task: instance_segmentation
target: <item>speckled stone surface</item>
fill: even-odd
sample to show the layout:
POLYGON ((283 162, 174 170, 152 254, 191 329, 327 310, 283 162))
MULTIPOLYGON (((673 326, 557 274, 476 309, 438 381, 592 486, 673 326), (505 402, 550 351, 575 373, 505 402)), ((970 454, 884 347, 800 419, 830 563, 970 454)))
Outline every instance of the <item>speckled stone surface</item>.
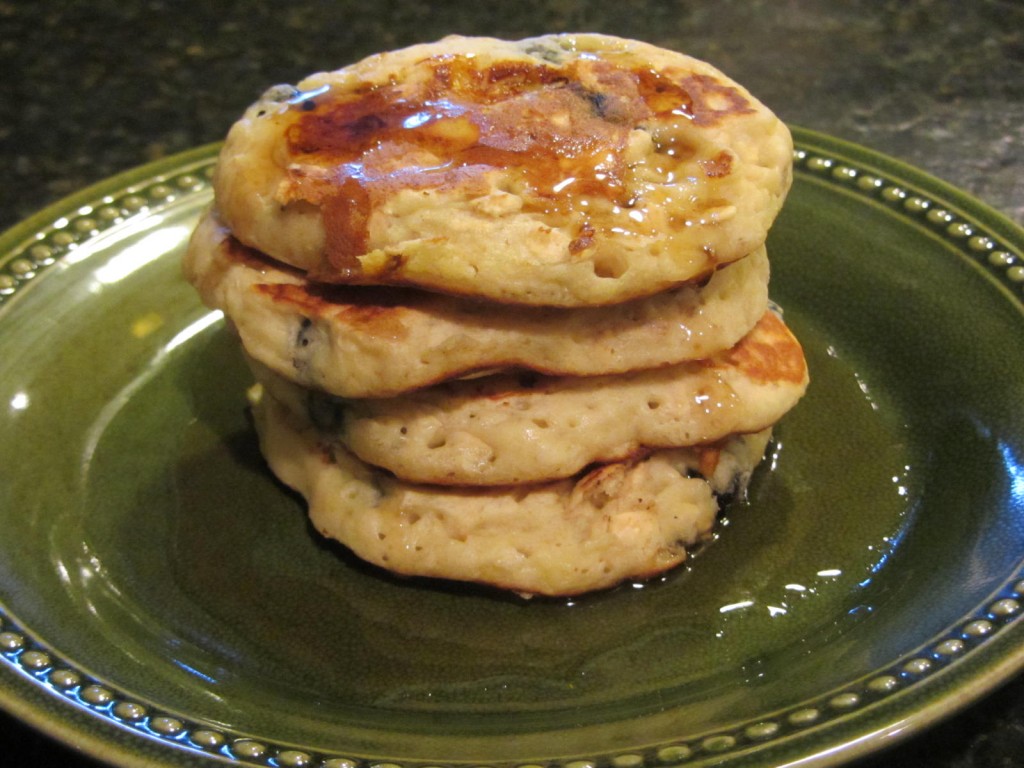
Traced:
MULTIPOLYGON (((1016 1, 959 3, 922 0, 834 3, 829 0, 648 2, 609 0, 496 3, 422 2, 397 0, 271 3, 235 0, 213 3, 95 0, 91 2, 0 2, 0 208, 0 230, 83 186, 139 164, 221 138, 234 118, 269 84, 293 81, 314 70, 335 68, 371 52, 455 33, 518 37, 563 30, 601 31, 639 38, 706 58, 748 87, 787 121, 844 138, 900 158, 966 190, 1019 223, 1024 223, 1024 5, 1016 1)), ((855 766, 934 766, 938 768, 1008 768, 1024 765, 1024 679, 1016 679, 957 716, 855 766)), ((98 764, 0 714, 0 765, 51 764, 80 768, 98 764)))
POLYGON ((968 190, 1021 223, 1024 214, 1024 8, 1013 2, 828 2, 824 0, 703 2, 520 2, 481 5, 414 1, 265 3, 231 0, 215 3, 99 2, 0 2, 0 118, 0 140, 5 179, 0 195, 0 227, 5 227, 54 200, 117 171, 221 137, 232 121, 268 84, 293 81, 314 70, 334 68, 376 50, 432 39, 451 32, 516 37, 563 29, 613 32, 680 49, 710 61, 746 85, 786 120, 891 153, 968 190))

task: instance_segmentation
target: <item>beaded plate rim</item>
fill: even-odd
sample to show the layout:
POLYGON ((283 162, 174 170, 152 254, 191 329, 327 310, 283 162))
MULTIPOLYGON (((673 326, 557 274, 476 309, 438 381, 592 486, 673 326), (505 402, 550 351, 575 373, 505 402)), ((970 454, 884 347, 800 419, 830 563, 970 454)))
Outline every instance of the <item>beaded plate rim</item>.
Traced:
MULTIPOLYGON (((907 654, 842 687, 736 727, 627 751, 545 761, 543 768, 652 768, 713 762, 759 764, 759 757, 794 755, 816 765, 833 765, 873 751, 883 736, 906 736, 968 704, 1023 667, 1024 565, 1022 561, 991 595, 961 620, 907 654), (905 702, 927 689, 934 693, 930 704, 916 710, 905 702), (896 713, 903 714, 897 728, 890 718, 896 713)), ((429 765, 419 760, 397 764, 385 757, 325 754, 196 721, 119 689, 76 668, 5 611, 0 595, 0 705, 32 725, 114 764, 131 765, 145 752, 154 765, 227 763, 242 766, 279 766, 283 768, 406 768, 429 765)), ((886 208, 939 237, 1006 291, 1008 298, 1024 310, 1024 232, 1009 219, 952 186, 895 159, 826 135, 795 127, 794 174, 802 180, 835 186, 886 208)), ((129 220, 152 215, 185 196, 209 194, 218 142, 122 173, 56 203, 0 235, 0 320, 5 306, 81 244, 129 220)))

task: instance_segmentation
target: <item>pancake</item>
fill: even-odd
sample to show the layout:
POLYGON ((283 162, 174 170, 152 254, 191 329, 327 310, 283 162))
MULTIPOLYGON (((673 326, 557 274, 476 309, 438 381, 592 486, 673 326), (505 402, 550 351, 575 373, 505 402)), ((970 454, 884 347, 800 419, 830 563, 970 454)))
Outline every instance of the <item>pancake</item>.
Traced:
POLYGON ((792 142, 787 127, 745 89, 712 66, 683 54, 606 35, 548 35, 517 42, 459 36, 373 56, 340 70, 312 75, 295 86, 276 86, 250 107, 230 130, 213 178, 217 205, 228 227, 241 242, 325 282, 413 286, 503 303, 569 307, 606 305, 663 292, 759 250, 791 184, 792 142))
POLYGON ((715 448, 660 451, 642 459, 605 465, 563 481, 504 489, 449 489, 406 483, 359 461, 336 443, 326 442, 310 424, 299 420, 267 394, 255 396, 253 412, 263 454, 279 479, 305 497, 311 522, 322 535, 338 540, 362 559, 398 574, 477 582, 530 595, 570 595, 611 587, 627 579, 648 578, 682 563, 689 547, 709 537, 719 507, 714 494, 743 492, 750 474, 763 455, 769 433, 729 439, 715 448))
POLYGON ((734 345, 751 329, 768 307, 769 262, 763 248, 735 263, 716 270, 706 284, 689 284, 665 293, 609 307, 572 309, 521 307, 481 303, 419 290, 362 286, 326 286, 309 281, 303 273, 270 260, 238 243, 211 212, 202 219, 194 234, 182 266, 186 276, 209 306, 223 310, 237 331, 248 355, 294 383, 348 398, 389 397, 451 378, 498 369, 527 369, 550 375, 591 375, 617 373, 704 358, 734 345))
POLYGON ((711 358, 658 369, 590 378, 499 375, 451 382, 393 398, 358 400, 337 399, 293 385, 256 364, 252 367, 258 381, 290 409, 314 422, 329 440, 339 442, 362 461, 386 469, 406 481, 446 485, 486 486, 531 483, 572 476, 592 464, 623 460, 656 449, 712 443, 735 433, 756 433, 773 425, 802 397, 809 379, 801 347, 779 318, 769 311, 737 346, 711 358))

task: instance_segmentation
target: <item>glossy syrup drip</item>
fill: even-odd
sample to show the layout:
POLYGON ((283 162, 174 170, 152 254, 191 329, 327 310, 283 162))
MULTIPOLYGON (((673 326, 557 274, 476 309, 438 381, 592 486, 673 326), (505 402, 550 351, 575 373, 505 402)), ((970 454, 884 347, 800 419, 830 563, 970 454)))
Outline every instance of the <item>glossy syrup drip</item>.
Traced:
MULTIPOLYGON (((505 171, 500 187, 521 197, 526 211, 550 215, 557 226, 573 216, 577 232, 568 249, 574 254, 589 249, 597 235, 612 228, 624 233, 644 220, 630 189, 627 153, 631 131, 653 118, 669 125, 653 141, 668 165, 693 156, 694 148, 678 137, 679 124, 709 125, 729 114, 750 110, 740 93, 706 77, 689 73, 674 78, 649 68, 625 69, 594 58, 580 58, 562 67, 526 62, 509 62, 480 67, 467 57, 447 56, 421 61, 418 81, 363 86, 346 93, 330 92, 292 107, 295 118, 285 134, 293 163, 286 201, 302 200, 322 206, 327 227, 329 260, 342 276, 358 273, 357 257, 367 251, 369 218, 375 206, 399 189, 459 190, 460 194, 485 194, 492 189, 486 177, 493 170, 505 171)), ((708 181, 729 175, 731 157, 723 154, 699 162, 708 181)))

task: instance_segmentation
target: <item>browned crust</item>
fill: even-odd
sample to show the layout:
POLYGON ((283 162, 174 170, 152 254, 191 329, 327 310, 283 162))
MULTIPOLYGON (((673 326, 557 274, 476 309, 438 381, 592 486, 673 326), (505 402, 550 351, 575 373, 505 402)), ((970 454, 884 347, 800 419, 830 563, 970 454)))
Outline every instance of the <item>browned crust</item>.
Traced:
POLYGON ((808 375, 805 357, 800 343, 778 316, 769 310, 761 319, 753 331, 720 358, 724 364, 736 367, 753 380, 764 383, 777 382, 799 383, 804 381, 808 375))

